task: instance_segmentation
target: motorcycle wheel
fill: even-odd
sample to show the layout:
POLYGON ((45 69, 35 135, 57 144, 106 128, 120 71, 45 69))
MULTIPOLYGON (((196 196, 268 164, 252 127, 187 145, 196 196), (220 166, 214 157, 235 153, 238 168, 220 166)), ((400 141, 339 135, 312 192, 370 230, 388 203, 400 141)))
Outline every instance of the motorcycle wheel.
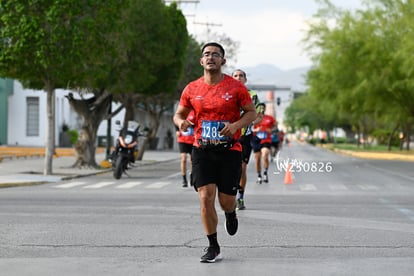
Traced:
POLYGON ((117 157, 113 173, 115 179, 120 179, 122 175, 123 171, 123 159, 125 159, 121 156, 118 156, 118 159, 117 157))

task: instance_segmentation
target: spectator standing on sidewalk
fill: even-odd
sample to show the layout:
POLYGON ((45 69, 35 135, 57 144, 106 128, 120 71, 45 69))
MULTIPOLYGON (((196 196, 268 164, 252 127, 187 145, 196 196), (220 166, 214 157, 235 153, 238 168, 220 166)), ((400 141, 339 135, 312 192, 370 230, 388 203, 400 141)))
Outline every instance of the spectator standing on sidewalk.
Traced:
MULTIPOLYGON (((194 128, 190 127, 185 131, 180 130, 177 126, 176 137, 177 135, 177 142, 178 142, 181 161, 180 164, 180 168, 183 180, 182 185, 183 189, 184 188, 188 187, 187 172, 187 165, 188 161, 187 156, 189 156, 190 180, 191 178, 191 171, 192 167, 191 164, 192 160, 191 156, 194 140, 194 128)), ((192 110, 188 115, 187 119, 189 122, 194 123, 194 113, 192 110)))
POLYGON ((236 196, 241 174, 241 145, 238 140, 240 136, 240 129, 250 124, 256 117, 255 107, 246 87, 240 82, 227 75, 222 73, 222 66, 226 64, 225 52, 222 46, 215 42, 209 42, 202 47, 200 62, 204 69, 203 76, 187 85, 181 95, 180 102, 173 119, 176 126, 183 131, 187 131, 188 127, 194 126, 195 139, 192 156, 192 182, 199 195, 201 219, 209 244, 199 262, 210 263, 222 258, 217 236, 218 215, 215 208, 216 196, 226 218, 225 227, 229 235, 235 235, 238 229, 238 219, 236 213, 236 196), (192 109, 195 113, 194 124, 186 119, 192 109), (246 113, 240 118, 240 109, 246 113))
MULTIPOLYGON (((253 123, 243 129, 242 127, 241 136, 239 140, 242 146, 242 170, 237 199, 237 210, 241 210, 245 209, 244 196, 247 180, 247 165, 250 159, 251 153, 252 152, 251 139, 253 132, 253 125, 262 121, 263 115, 262 113, 258 113, 256 118, 253 123)), ((247 82, 247 77, 245 72, 241 69, 237 69, 232 73, 232 77, 240 81, 244 84, 247 82)), ((258 95, 255 91, 249 90, 249 93, 256 108, 258 107, 259 103, 258 95)), ((240 115, 243 116, 243 113, 240 115)))

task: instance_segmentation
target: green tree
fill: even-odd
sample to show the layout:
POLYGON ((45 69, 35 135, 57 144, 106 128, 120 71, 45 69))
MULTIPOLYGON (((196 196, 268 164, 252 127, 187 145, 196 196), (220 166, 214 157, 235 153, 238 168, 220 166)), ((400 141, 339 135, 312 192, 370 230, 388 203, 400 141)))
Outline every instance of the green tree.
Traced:
POLYGON ((148 138, 142 143, 140 153, 138 158, 141 159, 147 142, 155 139, 160 125, 161 117, 167 110, 172 110, 175 102, 177 89, 179 82, 183 75, 186 58, 188 42, 190 38, 186 27, 186 21, 181 11, 177 9, 176 3, 165 7, 166 18, 169 23, 171 28, 168 32, 169 36, 162 38, 169 40, 168 50, 164 50, 168 54, 155 72, 159 79, 147 88, 140 91, 145 98, 144 105, 145 109, 152 119, 151 128, 148 134, 148 138))
MULTIPOLYGON (((123 39, 119 43, 121 61, 120 65, 119 78, 113 90, 115 100, 119 102, 126 110, 124 122, 135 119, 135 111, 138 105, 145 109, 154 119, 148 137, 153 138, 157 133, 161 114, 172 106, 179 79, 183 73, 185 53, 189 36, 187 31, 185 18, 175 3, 167 6, 160 0, 143 0, 137 1, 131 0, 128 9, 124 11, 125 25, 123 39)), ((142 158, 143 150, 141 150, 141 155, 137 158, 142 158)), ((143 141, 143 148, 148 140, 143 141)))
MULTIPOLYGON (((121 60, 120 65, 119 77, 117 84, 114 88, 114 93, 115 99, 121 103, 126 109, 125 121, 134 120, 134 112, 136 104, 142 100, 143 95, 154 95, 156 92, 150 88, 158 86, 167 85, 164 91, 170 90, 171 82, 176 78, 175 82, 178 82, 177 74, 171 71, 171 65, 175 65, 176 60, 181 60, 184 55, 180 56, 177 49, 181 48, 185 49, 188 35, 182 36, 183 30, 186 34, 186 24, 183 15, 176 10, 176 5, 166 6, 159 0, 139 0, 141 1, 129 0, 130 4, 128 10, 124 11, 125 25, 123 38, 119 43, 121 60), (176 13, 171 13, 169 9, 175 9, 176 13), (182 41, 177 40, 178 37, 183 37, 182 41), (181 16, 181 21, 175 17, 181 16)), ((180 75, 183 66, 174 68, 180 75)))
POLYGON ((328 131, 332 129, 335 125, 335 120, 337 114, 332 105, 327 102, 321 102, 315 97, 308 93, 304 93, 301 97, 295 99, 290 106, 286 109, 285 114, 285 119, 284 123, 292 129, 292 132, 294 132, 298 129, 305 129, 311 134, 318 129, 322 129, 328 131))
MULTIPOLYGON (((380 0, 372 1, 369 9, 352 12, 348 11, 344 12, 332 6, 329 1, 321 1, 325 4, 325 9, 320 10, 305 39, 310 53, 314 62, 314 66, 308 74, 309 93, 318 99, 330 102, 337 110, 341 114, 340 118, 348 118, 348 121, 358 133, 362 133, 366 141, 367 136, 373 134, 379 125, 387 125, 383 120, 392 121, 398 121, 404 118, 413 116, 414 93, 412 87, 412 64, 409 60, 409 50, 410 44, 405 44, 412 39, 413 27, 412 21, 413 5, 405 1, 380 0)), ((396 122, 388 127, 395 128, 396 122)))
MULTIPOLYGON (((82 139, 78 140, 75 149, 78 157, 73 166, 81 164, 91 167, 97 167, 98 165, 95 158, 97 133, 99 126, 104 119, 110 119, 112 111, 111 108, 113 96, 111 91, 117 83, 119 68, 120 64, 119 59, 119 42, 122 38, 123 20, 122 15, 122 11, 129 8, 126 4, 115 0, 113 1, 106 1, 104 5, 98 10, 91 11, 96 15, 94 19, 96 23, 88 26, 90 35, 84 39, 88 41, 87 47, 79 49, 84 57, 82 65, 82 69, 71 82, 68 87, 77 92, 79 97, 75 97, 72 92, 67 97, 69 103, 74 111, 81 117, 82 121, 81 130, 83 134, 82 139)), ((117 114, 118 110, 113 111, 113 114, 117 114)))
POLYGON ((180 79, 177 87, 176 96, 177 101, 180 97, 182 91, 188 83, 201 77, 203 73, 203 68, 200 64, 200 61, 202 44, 197 41, 193 36, 190 36, 189 39, 186 51, 185 58, 183 74, 180 79))
POLYGON ((98 45, 94 42, 99 31, 99 24, 103 21, 99 19, 101 10, 111 7, 107 3, 115 3, 119 1, 79 1, 65 0, 57 1, 47 0, 31 1, 9 0, 0 2, 0 75, 19 80, 25 87, 35 89, 44 89, 47 94, 47 118, 48 118, 45 165, 44 174, 52 174, 52 163, 55 143, 54 138, 55 129, 54 118, 54 94, 56 88, 66 88, 71 81, 77 78, 84 68, 84 64, 88 62, 84 49, 98 45))

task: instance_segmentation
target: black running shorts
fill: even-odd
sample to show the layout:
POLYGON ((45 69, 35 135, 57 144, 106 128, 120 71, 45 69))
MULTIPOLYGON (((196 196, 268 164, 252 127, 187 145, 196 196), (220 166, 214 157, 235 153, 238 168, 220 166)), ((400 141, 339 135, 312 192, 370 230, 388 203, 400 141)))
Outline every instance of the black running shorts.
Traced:
POLYGON ((250 144, 252 148, 255 153, 260 152, 262 145, 260 144, 261 140, 256 136, 252 135, 251 139, 250 144))
POLYGON ((275 142, 272 142, 271 146, 272 144, 272 148, 273 147, 277 149, 279 148, 279 141, 275 142))
POLYGON ((192 183, 196 189, 202 186, 213 183, 217 185, 218 191, 230 195, 236 195, 241 176, 241 152, 233 150, 219 151, 204 150, 194 147, 192 154, 192 183))
POLYGON ((261 143, 261 148, 266 148, 270 149, 271 147, 271 143, 263 143, 262 145, 261 143))
POLYGON ((240 137, 239 142, 241 143, 242 147, 242 161, 246 164, 248 164, 251 154, 252 151, 251 140, 252 135, 250 134, 251 135, 242 136, 240 137))
POLYGON ((193 146, 192 144, 184 143, 180 142, 178 143, 179 145, 179 152, 182 153, 186 153, 191 154, 193 146))

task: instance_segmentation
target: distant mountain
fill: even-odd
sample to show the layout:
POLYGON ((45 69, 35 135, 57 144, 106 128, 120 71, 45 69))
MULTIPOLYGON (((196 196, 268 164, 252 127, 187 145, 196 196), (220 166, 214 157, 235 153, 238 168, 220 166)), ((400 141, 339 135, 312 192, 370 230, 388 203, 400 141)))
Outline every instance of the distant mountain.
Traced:
POLYGON ((248 84, 266 84, 280 86, 286 86, 291 87, 292 91, 304 92, 306 90, 305 79, 307 73, 310 67, 302 67, 284 71, 273 65, 267 64, 260 64, 254 67, 242 68, 247 74, 248 84))

